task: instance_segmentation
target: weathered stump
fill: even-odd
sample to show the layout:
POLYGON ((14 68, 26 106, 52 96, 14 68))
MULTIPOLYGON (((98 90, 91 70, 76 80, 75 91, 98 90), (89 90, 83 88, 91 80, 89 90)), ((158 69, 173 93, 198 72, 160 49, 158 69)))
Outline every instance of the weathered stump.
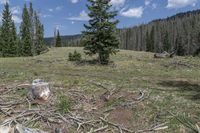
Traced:
POLYGON ((35 100, 38 100, 47 101, 50 96, 50 88, 49 83, 45 82, 44 81, 40 79, 37 79, 32 82, 31 91, 32 98, 35 100))

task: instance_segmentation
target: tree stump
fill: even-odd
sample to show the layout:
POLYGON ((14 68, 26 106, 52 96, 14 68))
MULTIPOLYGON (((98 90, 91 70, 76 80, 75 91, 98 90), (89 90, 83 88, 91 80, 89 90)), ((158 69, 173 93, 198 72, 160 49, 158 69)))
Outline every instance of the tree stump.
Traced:
POLYGON ((50 96, 50 88, 49 83, 45 82, 44 81, 40 79, 35 79, 37 80, 33 80, 31 88, 31 93, 33 100, 36 100, 47 101, 50 96))

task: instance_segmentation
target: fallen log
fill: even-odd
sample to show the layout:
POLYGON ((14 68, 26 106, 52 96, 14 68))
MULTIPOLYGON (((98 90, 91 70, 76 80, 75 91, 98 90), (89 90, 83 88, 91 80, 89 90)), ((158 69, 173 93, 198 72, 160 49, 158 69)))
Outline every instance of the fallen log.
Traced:
POLYGON ((162 53, 158 53, 154 54, 154 58, 173 58, 175 54, 175 52, 169 53, 165 51, 162 53))

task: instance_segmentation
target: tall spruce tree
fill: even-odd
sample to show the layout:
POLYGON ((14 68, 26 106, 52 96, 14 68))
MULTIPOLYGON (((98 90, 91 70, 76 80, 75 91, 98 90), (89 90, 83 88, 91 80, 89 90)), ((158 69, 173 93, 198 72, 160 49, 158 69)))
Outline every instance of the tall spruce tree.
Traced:
POLYGON ((149 52, 154 52, 155 48, 154 47, 154 33, 155 31, 153 26, 150 33, 150 36, 148 32, 146 34, 146 51, 149 52))
POLYGON ((176 39, 176 54, 180 56, 184 56, 185 54, 185 50, 182 43, 182 38, 179 34, 176 39))
POLYGON ((1 33, 2 35, 1 28, 1 24, 0 26, 0 58, 2 55, 2 42, 1 33))
POLYGON ((33 5, 32 2, 30 2, 29 7, 29 13, 30 27, 31 41, 31 42, 32 55, 37 55, 35 43, 36 42, 35 38, 36 39, 35 33, 36 35, 35 31, 36 33, 35 29, 36 31, 35 24, 34 20, 35 20, 33 5))
POLYGON ((55 47, 62 47, 60 34, 58 29, 57 31, 56 39, 56 43, 55 47))
POLYGON ((40 21, 39 18, 39 17, 36 11, 34 13, 34 20, 35 24, 34 22, 35 29, 35 33, 34 35, 35 37, 34 42, 35 40, 34 45, 35 50, 34 50, 37 55, 39 55, 42 51, 46 49, 46 47, 44 39, 44 30, 43 26, 40 21))
POLYGON ((89 21, 89 25, 84 25, 84 26, 86 30, 84 32, 83 30, 83 35, 82 42, 84 46, 84 50, 86 50, 85 54, 91 55, 98 54, 99 60, 101 64, 108 64, 109 60, 110 54, 116 54, 118 46, 119 46, 119 41, 116 36, 116 25, 118 22, 118 20, 113 20, 117 13, 116 11, 110 11, 112 5, 110 5, 110 0, 88 0, 90 4, 87 5, 88 9, 89 9, 90 13, 88 14, 91 19, 89 21))
POLYGON ((149 33, 147 30, 146 35, 146 52, 151 52, 151 45, 149 33))
POLYGON ((2 16, 2 24, 1 31, 3 31, 0 36, 1 40, 0 47, 1 52, 1 56, 6 57, 12 57, 17 55, 16 47, 17 37, 15 25, 12 19, 12 15, 9 8, 9 4, 7 2, 4 6, 4 8, 2 16))
POLYGON ((164 35, 163 46, 164 51, 169 51, 171 47, 169 40, 169 36, 167 30, 164 35))
POLYGON ((31 44, 32 44, 31 36, 31 32, 30 28, 31 30, 30 26, 31 28, 31 23, 29 14, 26 4, 25 4, 23 9, 22 18, 22 22, 20 27, 21 43, 21 55, 24 56, 32 56, 32 48, 31 44))

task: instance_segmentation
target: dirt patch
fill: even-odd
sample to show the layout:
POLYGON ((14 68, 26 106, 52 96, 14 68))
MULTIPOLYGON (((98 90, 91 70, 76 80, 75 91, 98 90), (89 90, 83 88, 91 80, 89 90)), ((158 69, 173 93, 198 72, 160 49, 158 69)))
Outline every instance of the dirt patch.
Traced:
POLYGON ((110 120, 111 121, 114 123, 117 123, 126 128, 130 128, 129 129, 133 127, 133 121, 132 123, 133 119, 133 111, 131 109, 127 109, 120 107, 118 108, 117 108, 111 112, 110 111, 110 116, 108 117, 110 120))

